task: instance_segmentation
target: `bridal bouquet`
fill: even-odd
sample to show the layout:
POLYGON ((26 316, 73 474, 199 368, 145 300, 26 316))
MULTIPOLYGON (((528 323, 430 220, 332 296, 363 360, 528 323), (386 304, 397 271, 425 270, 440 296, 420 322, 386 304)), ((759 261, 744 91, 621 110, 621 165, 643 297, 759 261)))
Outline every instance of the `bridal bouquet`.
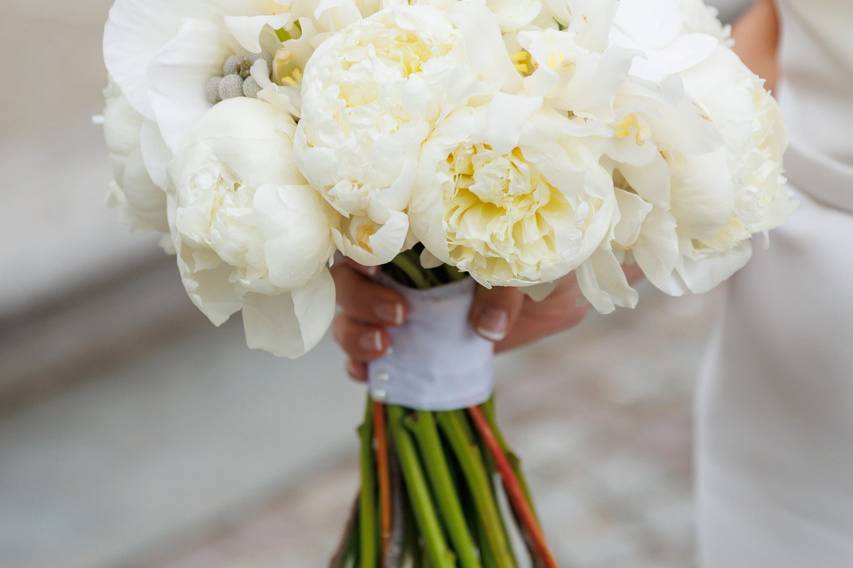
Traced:
POLYGON ((217 326, 241 311, 248 345, 284 357, 299 357, 316 346, 335 314, 335 288, 328 267, 340 257, 383 269, 381 279, 405 292, 412 308, 411 322, 394 330, 394 352, 371 367, 367 417, 362 429, 361 491, 334 565, 389 566, 517 566, 509 524, 516 524, 535 566, 557 566, 538 521, 518 463, 497 429, 492 409, 492 348, 466 326, 473 285, 518 287, 535 298, 545 298, 561 278, 574 273, 586 298, 601 313, 638 305, 638 297, 621 267, 635 263, 654 286, 672 296, 710 291, 749 262, 752 236, 781 225, 796 206, 784 186, 782 158, 786 143, 779 109, 761 82, 731 51, 729 32, 698 0, 116 0, 105 29, 104 54, 111 81, 106 91, 105 132, 115 174, 110 197, 135 228, 163 232, 163 248, 175 255, 185 288, 194 304, 217 326))

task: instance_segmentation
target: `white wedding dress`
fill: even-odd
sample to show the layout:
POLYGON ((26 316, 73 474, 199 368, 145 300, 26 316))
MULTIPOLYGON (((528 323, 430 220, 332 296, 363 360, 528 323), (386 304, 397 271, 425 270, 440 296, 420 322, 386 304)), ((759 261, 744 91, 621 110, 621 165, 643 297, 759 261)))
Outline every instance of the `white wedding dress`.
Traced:
POLYGON ((853 568, 853 0, 777 0, 782 22, 780 99, 793 143, 786 161, 790 181, 802 204, 790 223, 772 234, 769 251, 757 245, 754 261, 728 284, 726 312, 703 372, 698 400, 697 490, 700 551, 703 568, 853 568))

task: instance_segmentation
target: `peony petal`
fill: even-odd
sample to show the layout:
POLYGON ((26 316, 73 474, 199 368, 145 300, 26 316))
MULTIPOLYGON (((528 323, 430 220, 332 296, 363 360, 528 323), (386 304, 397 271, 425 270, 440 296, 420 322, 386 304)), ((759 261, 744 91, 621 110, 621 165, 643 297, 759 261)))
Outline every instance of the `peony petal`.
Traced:
POLYGON ((208 145, 217 158, 234 171, 246 185, 258 187, 265 184, 304 185, 305 181, 294 164, 291 138, 295 129, 295 124, 290 116, 279 111, 267 103, 255 99, 235 98, 220 103, 211 109, 200 123, 196 134, 198 141, 208 145))
POLYGON ((482 140, 489 144, 498 152, 508 152, 517 146, 523 127, 534 113, 541 108, 543 102, 541 97, 510 95, 503 93, 497 93, 490 102, 486 119, 485 130, 482 135, 482 140))
POLYGON ((602 247, 577 269, 577 278, 579 286, 585 297, 598 312, 604 314, 612 313, 616 307, 636 308, 639 299, 638 294, 629 284, 622 267, 612 250, 602 247))
POLYGON ((501 27, 504 32, 510 32, 518 30, 526 26, 535 20, 539 15, 542 10, 542 4, 541 0, 487 0, 488 6, 495 15, 501 27))
POLYGON ((186 20, 181 26, 176 37, 165 46, 151 64, 149 76, 151 85, 150 100, 163 137, 173 154, 179 151, 187 135, 211 107, 206 97, 205 86, 209 78, 221 73, 222 63, 230 53, 227 47, 227 38, 223 29, 212 22, 196 20, 186 20))
POLYGON ((609 35, 612 28, 618 4, 617 0, 568 0, 569 8, 571 14, 570 29, 577 38, 578 44, 592 51, 604 51, 608 45, 609 35))
POLYGON ((464 38, 465 46, 471 68, 479 74, 480 78, 495 88, 513 92, 521 86, 522 81, 509 56, 495 14, 484 5, 478 2, 457 2, 451 10, 450 17, 464 38))
POLYGON ((140 136, 140 141, 142 156, 147 170, 153 182, 160 187, 166 189, 169 187, 168 169, 172 156, 161 135, 157 126, 153 121, 145 120, 142 125, 140 136))
POLYGON ((726 153, 722 150, 701 156, 691 156, 673 161, 672 211, 678 221, 679 233, 693 239, 714 239, 723 228, 727 226, 734 213, 734 190, 731 173, 728 167, 726 153))
POLYGON ((157 54, 176 34, 184 18, 208 18, 219 11, 205 0, 116 0, 111 8, 105 29, 103 45, 105 64, 111 76, 119 86, 137 112, 149 119, 155 119, 154 110, 149 99, 148 67, 157 54))
POLYGON ((674 273, 680 255, 679 240, 676 230, 677 224, 671 213, 660 209, 654 209, 649 214, 644 224, 640 236, 632 250, 636 262, 650 282, 655 286, 666 293, 675 296, 682 296, 686 291, 674 273))
POLYGON ((228 16, 224 18, 225 26, 236 41, 240 44, 242 48, 251 53, 258 54, 262 52, 260 40, 261 33, 265 26, 269 26, 275 29, 286 28, 294 23, 295 17, 291 14, 274 15, 228 16))
POLYGON ((530 298, 535 302, 541 302, 546 300, 556 289, 559 285, 560 281, 551 282, 524 287, 523 286, 520 290, 524 295, 530 298))
POLYGON ((638 239, 644 223, 653 206, 635 194, 617 189, 615 193, 620 217, 620 221, 616 225, 614 229, 614 241, 624 248, 630 248, 638 239))
POLYGON ((290 289, 304 286, 324 268, 333 253, 332 237, 329 228, 330 210, 317 192, 309 186, 279 185, 264 185, 255 190, 254 205, 258 225, 265 238, 264 250, 271 283, 281 288, 290 289))
POLYGON ((279 357, 298 358, 315 347, 328 330, 335 313, 335 290, 334 283, 328 270, 324 270, 307 286, 286 294, 271 296, 259 294, 248 294, 244 300, 243 316, 246 339, 249 348, 267 351, 279 357))
POLYGON ((355 217, 342 222, 343 227, 339 229, 333 229, 333 237, 336 245, 342 254, 360 264, 366 266, 379 266, 390 262, 403 250, 409 231, 409 217, 404 213, 392 211, 388 214, 387 221, 380 225, 365 217, 355 217))
POLYGON ((752 243, 747 240, 740 243, 733 249, 724 253, 714 253, 699 259, 684 258, 683 263, 678 268, 678 273, 689 290, 696 294, 703 294, 712 290, 731 277, 748 263, 752 255, 752 243))

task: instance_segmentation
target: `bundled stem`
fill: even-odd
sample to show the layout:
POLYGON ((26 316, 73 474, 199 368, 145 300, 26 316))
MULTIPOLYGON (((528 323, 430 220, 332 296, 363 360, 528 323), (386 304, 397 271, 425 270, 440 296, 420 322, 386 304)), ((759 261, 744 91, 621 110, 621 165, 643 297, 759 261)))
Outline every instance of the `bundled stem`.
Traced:
POLYGON ((376 460, 379 495, 381 553, 383 559, 387 556, 391 545, 392 527, 393 520, 392 513, 391 487, 389 453, 386 428, 385 410, 382 404, 378 402, 373 402, 373 421, 376 449, 376 460))
POLYGON ((437 413, 437 417, 440 427, 447 437, 459 462, 471 492, 485 535, 484 542, 490 548, 489 556, 494 559, 495 565, 499 568, 516 568, 516 561, 506 538, 502 519, 499 509, 492 493, 487 472, 475 440, 463 413, 459 411, 437 413))
POLYGON ((436 568, 452 568, 455 564, 454 557, 445 540, 419 459, 413 440, 403 424, 405 416, 404 411, 401 407, 389 406, 388 411, 390 429, 395 445, 416 521, 424 538, 426 550, 432 566, 436 568))
POLYGON ((431 412, 419 411, 407 423, 417 439, 431 484, 440 508, 445 523, 460 564, 464 568, 478 568, 480 564, 476 546, 470 533, 460 503, 459 497, 454 486, 434 418, 435 414, 431 412))
POLYGON ((479 407, 470 407, 468 412, 483 441, 494 458, 505 487, 506 492, 524 530, 529 533, 536 553, 537 560, 549 568, 557 568, 557 562, 548 546, 541 528, 528 502, 528 498, 521 486, 488 421, 479 407))

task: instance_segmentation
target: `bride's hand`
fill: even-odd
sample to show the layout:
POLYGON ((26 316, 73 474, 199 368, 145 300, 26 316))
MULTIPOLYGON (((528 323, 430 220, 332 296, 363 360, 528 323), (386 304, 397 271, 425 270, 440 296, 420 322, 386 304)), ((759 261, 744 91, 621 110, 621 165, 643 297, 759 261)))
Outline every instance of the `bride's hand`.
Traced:
MULTIPOLYGON (((367 376, 367 364, 384 356, 391 346, 391 338, 386 328, 404 324, 408 314, 408 306, 403 296, 372 281, 370 277, 375 271, 347 261, 334 266, 333 273, 337 287, 338 303, 341 309, 333 327, 334 336, 348 356, 347 370, 354 379, 364 381, 367 376)), ((584 320, 589 309, 582 297, 574 277, 570 276, 564 279, 547 299, 536 303, 514 288, 477 289, 470 315, 471 324, 478 334, 495 343, 497 352, 513 349, 576 326, 584 320)))

